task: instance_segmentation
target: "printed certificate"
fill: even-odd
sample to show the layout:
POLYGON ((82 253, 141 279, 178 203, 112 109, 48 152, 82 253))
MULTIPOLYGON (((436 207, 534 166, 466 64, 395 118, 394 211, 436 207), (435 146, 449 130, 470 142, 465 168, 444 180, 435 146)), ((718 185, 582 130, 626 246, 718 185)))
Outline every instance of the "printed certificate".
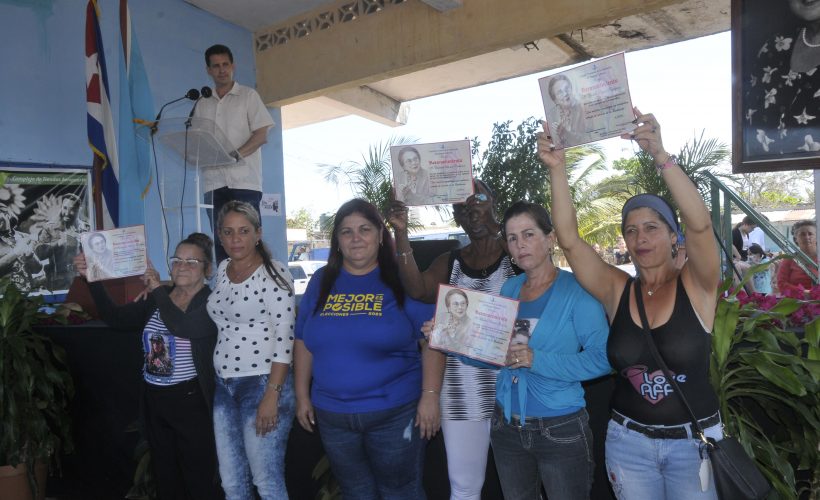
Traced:
POLYGON ((123 228, 82 233, 81 242, 87 265, 87 280, 91 282, 109 279, 126 277, 143 274, 147 267, 147 261, 144 225, 136 225, 123 228))
POLYGON ((547 122, 553 142, 557 148, 567 148, 616 136, 629 132, 636 127, 632 122, 635 118, 629 91, 624 56, 622 52, 546 77, 539 79, 539 83, 545 110, 547 122))
POLYGON ((447 204, 463 202, 473 194, 471 154, 470 144, 468 140, 448 142, 391 146, 391 158, 395 193, 396 199, 410 206, 437 204, 447 204))
POLYGON ((500 366, 505 365, 506 354, 512 338, 519 304, 516 300, 446 285, 439 285, 434 329, 430 337, 430 346, 435 349, 459 354, 488 363, 500 366))

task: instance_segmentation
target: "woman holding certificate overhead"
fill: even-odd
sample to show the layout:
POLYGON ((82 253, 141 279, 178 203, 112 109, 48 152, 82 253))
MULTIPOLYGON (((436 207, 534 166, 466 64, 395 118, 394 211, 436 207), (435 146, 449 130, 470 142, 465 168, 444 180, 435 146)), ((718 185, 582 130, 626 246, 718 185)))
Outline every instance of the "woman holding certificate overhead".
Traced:
POLYGON ((506 280, 500 295, 520 300, 516 324, 526 324, 531 337, 524 343, 521 335, 514 339, 509 348, 505 367, 500 370, 496 387, 496 404, 491 429, 491 440, 495 461, 505 498, 537 498, 542 484, 549 498, 568 500, 589 498, 594 470, 592 440, 581 382, 607 374, 611 370, 606 358, 607 324, 601 304, 582 288, 571 273, 559 269, 552 261, 555 237, 549 214, 543 206, 519 200, 506 211, 503 221, 503 234, 512 260, 525 273, 506 280))
POLYGON ((679 222, 668 202, 652 194, 640 194, 629 199, 622 208, 622 232, 639 277, 635 278, 607 263, 579 236, 567 178, 564 151, 555 149, 547 132, 538 135, 538 154, 550 171, 553 211, 558 239, 579 283, 604 305, 611 322, 607 350, 608 357, 616 373, 611 415, 606 440, 607 474, 617 497, 621 499, 713 499, 717 497, 713 481, 704 470, 699 441, 694 439, 690 416, 678 391, 679 387, 707 436, 716 440, 723 438, 717 397, 708 380, 709 360, 720 273, 720 261, 709 212, 695 186, 673 157, 664 150, 658 120, 652 115, 635 110, 637 128, 623 138, 633 140, 654 159, 658 174, 667 185, 685 223, 688 258, 680 268, 676 264, 679 222), (674 380, 667 379, 650 342, 657 345, 657 352, 674 375, 674 380))
MULTIPOLYGON (((146 286, 147 293, 144 299, 122 305, 116 305, 100 282, 89 282, 90 292, 103 320, 111 327, 141 333, 144 356, 141 391, 140 414, 151 454, 151 465, 158 498, 162 500, 189 498, 218 500, 224 497, 217 481, 217 461, 212 413, 214 382, 213 352, 217 341, 217 329, 206 308, 210 290, 206 282, 212 271, 213 242, 206 234, 192 233, 178 244, 169 262, 173 286, 162 286, 158 272, 148 267, 142 278, 146 286)), ((74 268, 86 279, 90 270, 86 255, 81 253, 74 258, 74 268)))

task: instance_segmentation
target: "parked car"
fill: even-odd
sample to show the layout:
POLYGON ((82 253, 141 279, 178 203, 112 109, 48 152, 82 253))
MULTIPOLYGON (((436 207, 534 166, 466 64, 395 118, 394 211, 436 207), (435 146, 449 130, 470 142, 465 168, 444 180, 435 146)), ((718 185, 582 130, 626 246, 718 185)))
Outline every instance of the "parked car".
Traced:
POLYGON ((294 291, 297 296, 304 294, 308 282, 313 275, 319 268, 324 267, 327 263, 326 261, 310 260, 303 261, 297 261, 289 262, 288 265, 289 270, 294 279, 294 291))

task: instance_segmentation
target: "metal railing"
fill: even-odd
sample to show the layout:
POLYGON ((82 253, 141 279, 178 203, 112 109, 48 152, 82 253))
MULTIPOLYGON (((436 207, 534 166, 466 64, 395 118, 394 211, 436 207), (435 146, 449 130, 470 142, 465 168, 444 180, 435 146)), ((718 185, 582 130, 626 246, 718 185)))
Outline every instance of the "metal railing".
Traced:
POLYGON ((795 263, 818 284, 818 265, 806 254, 776 228, 761 214, 710 172, 703 172, 710 182, 711 211, 712 223, 719 241, 722 241, 725 277, 730 277, 733 271, 732 260, 732 255, 729 250, 732 244, 732 224, 731 220, 733 205, 752 218, 755 222, 771 240, 785 252, 794 256, 795 263))

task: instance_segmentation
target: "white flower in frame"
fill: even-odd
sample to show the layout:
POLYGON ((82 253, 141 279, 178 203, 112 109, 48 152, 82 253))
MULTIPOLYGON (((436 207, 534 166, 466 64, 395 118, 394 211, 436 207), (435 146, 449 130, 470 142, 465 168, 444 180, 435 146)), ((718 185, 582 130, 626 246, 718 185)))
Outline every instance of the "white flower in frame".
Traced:
POLYGON ((757 129, 757 133, 756 140, 760 143, 763 148, 765 152, 769 152, 769 146, 774 140, 767 137, 764 130, 760 129, 757 129))
POLYGON ((794 116, 794 117, 797 121, 798 124, 802 124, 803 125, 808 124, 809 121, 814 119, 817 116, 808 115, 806 109, 805 106, 801 114, 799 115, 794 116))
POLYGON ((768 42, 766 42, 761 48, 758 53, 757 56, 758 58, 762 56, 761 55, 768 52, 768 42))
POLYGON ((795 72, 790 70, 787 75, 784 75, 780 77, 784 80, 784 84, 787 86, 793 86, 793 81, 799 78, 799 74, 795 72))
POLYGON ((775 36, 775 47, 777 51, 786 51, 790 49, 793 39, 782 36, 775 36))
POLYGON ((774 104, 776 101, 777 88, 773 88, 766 92, 765 96, 764 105, 764 109, 768 108, 770 104, 774 104))
POLYGON ((761 79, 762 83, 770 83, 771 81, 772 74, 777 71, 778 71, 778 68, 773 68, 769 66, 768 66, 764 68, 763 69, 764 73, 761 79))
POLYGON ((757 110, 753 108, 752 108, 748 108, 745 117, 751 126, 753 114, 757 112, 757 110))
POLYGON ((804 145, 797 148, 797 149, 805 151, 810 152, 820 151, 820 143, 814 141, 812 135, 806 135, 804 138, 804 145))

